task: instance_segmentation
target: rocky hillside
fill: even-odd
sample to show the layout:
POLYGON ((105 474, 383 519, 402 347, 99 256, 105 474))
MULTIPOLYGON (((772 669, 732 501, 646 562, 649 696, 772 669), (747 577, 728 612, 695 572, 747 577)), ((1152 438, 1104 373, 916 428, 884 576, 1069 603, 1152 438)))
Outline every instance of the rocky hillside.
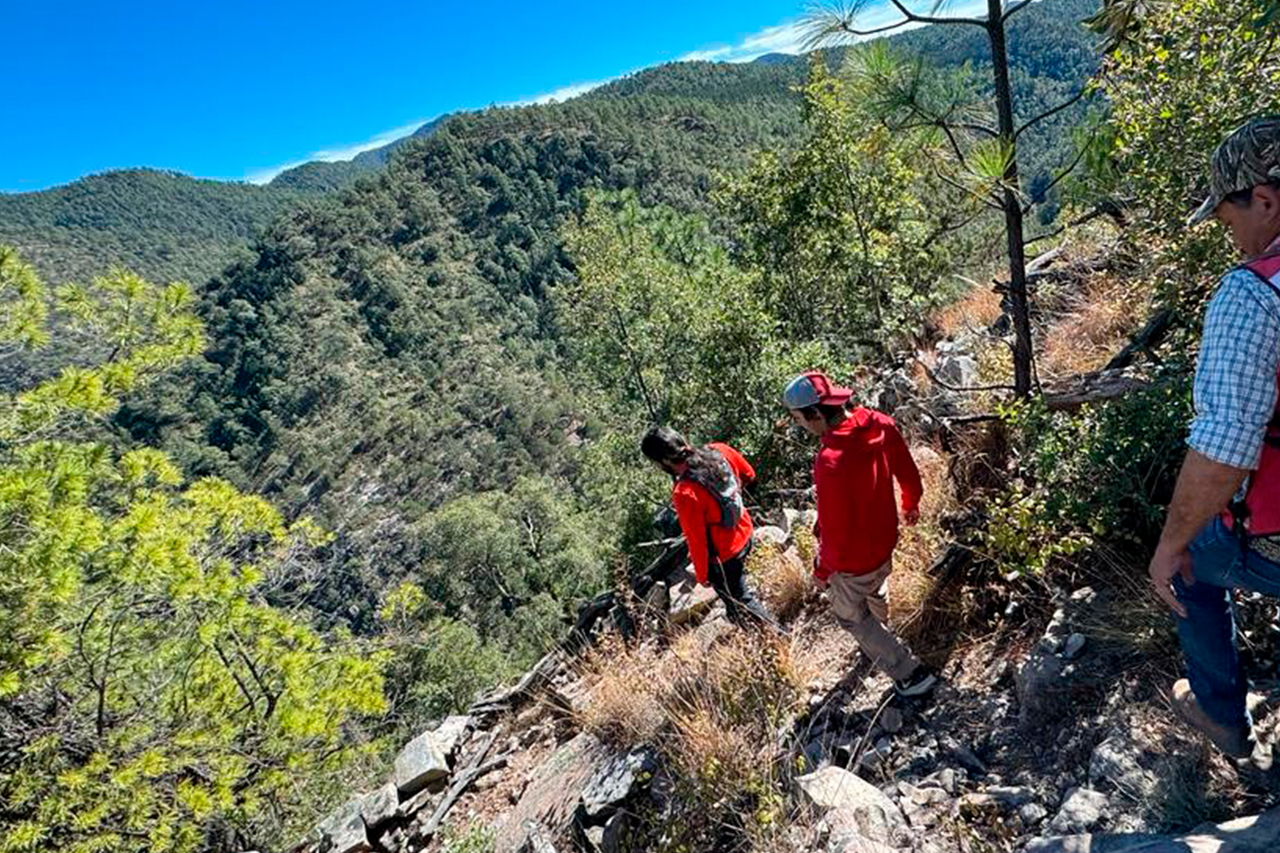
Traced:
MULTIPOLYGON (((1224 815, 1266 798, 1265 780, 1238 778, 1201 742, 1170 723, 1160 692, 1171 676, 1162 660, 1139 654, 1115 630, 1133 607, 1134 590, 1112 585, 1054 591, 1047 626, 1001 631, 959 648, 930 648, 926 655, 944 665, 945 680, 930 700, 901 701, 832 621, 820 596, 807 595, 783 638, 745 634, 726 623, 722 607, 707 590, 678 591, 687 570, 680 567, 629 612, 637 628, 628 642, 604 643, 609 650, 575 657, 568 644, 547 657, 512 688, 477 703, 466 716, 451 717, 403 747, 384 786, 352 800, 322 822, 300 851, 480 850, 514 851, 680 849, 683 833, 720 833, 725 850, 750 840, 769 849, 800 851, 955 853, 974 850, 1095 851, 1275 850, 1280 843, 1280 810, 1175 836, 1159 835, 1206 805, 1224 815), (738 742, 734 703, 747 695, 780 699, 765 743, 738 742), (675 747, 726 760, 694 770, 675 747), (724 774, 744 774, 775 788, 762 791, 724 774), (711 712, 718 732, 699 728, 701 712, 711 712), (748 758, 746 767, 727 764, 737 748, 748 758), (739 788, 729 800, 704 799, 739 788), (705 807, 716 820, 697 819, 705 807)), ((776 520, 795 528, 765 527, 756 536, 769 558, 755 561, 757 579, 778 607, 777 577, 799 567, 810 515, 788 511, 776 520)), ((954 554, 931 570, 943 577, 926 609, 961 606, 972 588, 954 554)))

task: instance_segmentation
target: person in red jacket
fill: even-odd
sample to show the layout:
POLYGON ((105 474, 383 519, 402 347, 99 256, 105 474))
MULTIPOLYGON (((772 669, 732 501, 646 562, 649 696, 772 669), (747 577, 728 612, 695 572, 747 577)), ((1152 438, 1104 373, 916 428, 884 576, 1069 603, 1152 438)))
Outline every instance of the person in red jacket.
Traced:
POLYGON ((677 431, 669 427, 655 427, 642 438, 641 449, 645 456, 674 478, 672 501, 687 543, 697 583, 712 586, 724 604, 727 618, 741 626, 749 620, 770 625, 775 623, 766 608, 755 598, 745 582, 745 562, 752 544, 753 525, 742 499, 742 486, 755 480, 755 470, 738 451, 726 444, 712 443, 696 449, 677 431))
POLYGON ((814 531, 819 544, 813 572, 819 585, 826 587, 836 621, 854 636, 863 652, 894 680, 899 695, 917 696, 931 691, 938 676, 925 666, 884 626, 888 615, 888 577, 892 569, 892 555, 898 539, 898 511, 893 482, 901 489, 903 522, 913 526, 919 519, 919 504, 923 489, 919 472, 892 418, 880 412, 850 405, 851 390, 833 385, 823 373, 812 371, 792 379, 784 391, 783 402, 797 424, 820 439, 820 449, 812 464, 818 516, 814 531))

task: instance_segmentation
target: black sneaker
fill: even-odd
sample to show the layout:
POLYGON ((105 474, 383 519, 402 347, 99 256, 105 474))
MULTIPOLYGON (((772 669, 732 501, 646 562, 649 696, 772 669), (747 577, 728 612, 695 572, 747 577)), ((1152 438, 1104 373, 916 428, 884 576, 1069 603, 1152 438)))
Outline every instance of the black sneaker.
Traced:
POLYGON ((894 681, 894 689, 900 697, 914 697, 927 694, 934 688, 938 680, 937 674, 930 668, 921 663, 908 677, 894 681))

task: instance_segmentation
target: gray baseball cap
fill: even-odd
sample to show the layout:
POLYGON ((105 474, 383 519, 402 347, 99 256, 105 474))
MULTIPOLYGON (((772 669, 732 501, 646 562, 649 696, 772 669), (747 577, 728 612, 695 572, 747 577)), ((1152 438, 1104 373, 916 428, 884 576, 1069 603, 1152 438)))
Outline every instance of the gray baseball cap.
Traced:
POLYGON ((1263 184, 1273 179, 1280 179, 1280 116, 1259 116, 1233 131, 1215 150, 1211 158, 1210 194, 1188 220, 1188 225, 1194 225, 1211 216, 1227 195, 1263 184))

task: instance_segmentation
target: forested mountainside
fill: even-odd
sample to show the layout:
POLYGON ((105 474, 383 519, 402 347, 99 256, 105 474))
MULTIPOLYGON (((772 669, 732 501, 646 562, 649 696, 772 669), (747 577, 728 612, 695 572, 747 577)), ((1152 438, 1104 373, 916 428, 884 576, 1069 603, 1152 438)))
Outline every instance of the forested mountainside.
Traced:
MULTIPOLYGON (((153 280, 203 282, 231 261, 274 217, 314 195, 341 190, 381 168, 393 151, 432 132, 451 118, 447 115, 424 125, 412 135, 344 162, 311 162, 286 171, 264 186, 194 179, 180 174, 143 169, 115 170, 44 191, 0 195, 0 241, 16 246, 53 282, 87 279, 118 263, 153 280)), ((640 72, 589 93, 582 101, 595 102, 637 98, 684 99, 727 112, 689 117, 706 122, 695 131, 716 138, 735 119, 732 104, 748 110, 748 127, 725 134, 720 145, 707 146, 702 166, 708 170, 729 165, 742 155, 733 146, 745 144, 745 151, 771 147, 798 131, 797 99, 791 90, 805 78, 805 60, 791 57, 784 60, 738 64, 676 63, 640 72)), ((1089 0, 1050 0, 1012 24, 1010 36, 1014 81, 1024 111, 1030 114, 1055 103, 1090 75, 1097 62, 1088 37, 1076 23, 1091 11, 1089 0)), ((922 30, 892 36, 889 41, 944 67, 981 66, 988 50, 979 32, 922 30)), ((1066 111, 1031 134, 1025 171, 1029 188, 1041 187, 1071 141, 1067 130, 1083 115, 1083 107, 1066 111)), ((493 122, 496 133, 510 122, 503 112, 538 114, 538 107, 487 110, 480 122, 493 122)), ((620 125, 645 115, 597 112, 597 121, 620 125)), ((843 49, 828 50, 832 64, 838 66, 843 49)), ((980 70, 973 77, 979 87, 989 86, 980 70)))
POLYGON ((309 195, 303 188, 279 188, 192 178, 178 173, 145 169, 127 169, 88 176, 66 185, 38 192, 0 195, 0 241, 17 247, 52 281, 81 280, 104 273, 113 265, 125 266, 157 281, 203 281, 227 264, 237 251, 246 250, 253 236, 277 216, 309 195))
MULTIPOLYGON (((530 478, 567 509, 587 497, 578 470, 606 463, 584 458, 578 447, 600 427, 587 396, 571 387, 551 291, 576 279, 560 228, 581 212, 588 191, 632 191, 640 205, 725 219, 731 206, 711 201, 718 173, 743 169, 760 150, 786 150, 807 134, 797 90, 806 66, 798 63, 736 66, 689 62, 646 71, 566 103, 458 115, 427 137, 403 145, 386 170, 329 200, 286 215, 271 225, 249 257, 207 283, 202 301, 212 340, 205 362, 124 408, 119 419, 135 438, 167 448, 191 474, 216 473, 271 496, 291 515, 308 512, 338 532, 323 609, 367 622, 379 587, 429 562, 450 565, 422 533, 439 509, 471 495, 499 495, 530 478)), ((1052 46, 1052 56, 1017 61, 1080 82, 1092 66, 1088 33, 1072 23, 1089 11, 1085 2, 1037 3, 1014 28, 1015 58, 1024 33, 1029 45, 1052 46), (1074 40, 1036 41, 1045 32, 1074 35, 1074 40)), ((621 512, 646 512, 647 504, 612 496, 592 507, 590 526, 613 529, 621 512)), ((545 592, 561 606, 567 601, 553 583, 497 596, 473 590, 477 603, 507 598, 506 609, 536 603, 545 592)), ((923 30, 903 37, 959 62, 963 49, 950 37, 929 38, 923 30)), ((1042 82, 1057 92, 1056 77, 1042 82)))

